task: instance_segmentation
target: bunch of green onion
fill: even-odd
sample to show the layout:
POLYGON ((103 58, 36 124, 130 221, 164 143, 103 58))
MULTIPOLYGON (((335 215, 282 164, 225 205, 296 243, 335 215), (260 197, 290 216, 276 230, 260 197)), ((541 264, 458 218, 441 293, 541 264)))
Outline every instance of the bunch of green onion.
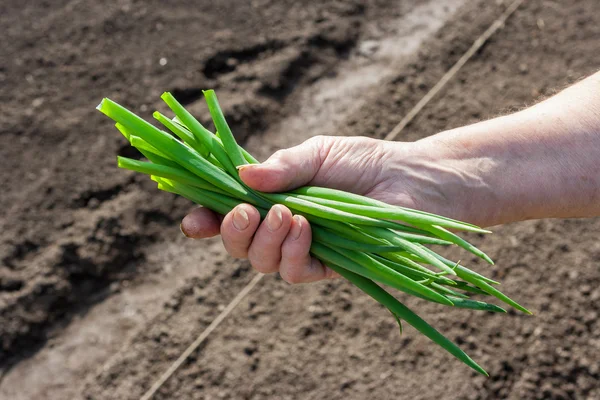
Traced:
POLYGON ((104 99, 97 109, 116 122, 116 126, 129 142, 147 158, 147 162, 118 156, 119 167, 147 174, 158 183, 158 188, 179 195, 221 214, 225 214, 241 203, 249 203, 256 207, 263 218, 274 204, 284 204, 294 213, 302 215, 311 223, 313 238, 311 249, 312 255, 383 305, 393 314, 402 330, 401 320, 405 321, 479 373, 487 375, 485 371, 457 346, 382 288, 378 283, 425 300, 448 306, 495 312, 506 312, 502 308, 486 302, 469 299, 470 295, 491 295, 511 306, 526 313, 530 312, 492 286, 498 283, 436 253, 425 245, 457 245, 493 264, 486 254, 451 231, 489 232, 471 224, 417 210, 391 205, 369 198, 333 189, 307 186, 285 193, 264 193, 253 190, 240 181, 238 167, 259 162, 237 144, 220 107, 214 91, 208 90, 203 93, 216 129, 214 135, 196 119, 169 93, 164 93, 161 97, 176 116, 172 119, 158 112, 153 115, 167 130, 161 130, 110 99, 104 99))

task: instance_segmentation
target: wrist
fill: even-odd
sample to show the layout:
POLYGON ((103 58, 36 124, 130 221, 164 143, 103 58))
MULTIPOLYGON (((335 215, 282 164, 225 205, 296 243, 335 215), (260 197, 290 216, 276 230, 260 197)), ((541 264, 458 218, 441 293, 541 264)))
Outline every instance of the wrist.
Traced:
POLYGON ((486 227, 498 223, 497 206, 500 199, 486 179, 497 167, 492 160, 472 155, 453 141, 448 142, 440 134, 417 142, 393 144, 393 155, 386 164, 384 181, 386 190, 383 199, 389 203, 407 206, 486 227))
POLYGON ((549 99, 521 112, 441 133, 414 143, 409 159, 413 160, 414 176, 421 176, 420 183, 412 188, 425 206, 445 211, 446 215, 483 226, 488 226, 527 219, 585 217, 600 215, 600 176, 597 172, 600 148, 599 73, 549 99))
POLYGON ((449 168, 462 177, 460 200, 466 209, 462 211, 474 223, 484 226, 489 226, 523 220, 558 217, 568 217, 576 208, 577 199, 573 195, 577 193, 573 180, 576 175, 574 162, 577 158, 572 152, 568 137, 562 131, 555 114, 550 113, 544 117, 539 115, 539 111, 529 109, 515 114, 440 133, 422 141, 421 145, 428 147, 430 152, 436 148, 435 156, 445 168, 449 168))
POLYGON ((510 198, 506 198, 498 188, 493 178, 499 174, 505 168, 504 160, 486 155, 478 146, 470 146, 460 138, 464 133, 465 128, 460 128, 455 130, 446 132, 415 142, 414 155, 420 159, 418 168, 423 177, 422 181, 427 187, 420 191, 420 196, 431 208, 436 207, 438 213, 453 218, 485 227, 495 225, 519 218, 516 214, 507 215, 507 210, 516 211, 513 207, 509 207, 510 198))

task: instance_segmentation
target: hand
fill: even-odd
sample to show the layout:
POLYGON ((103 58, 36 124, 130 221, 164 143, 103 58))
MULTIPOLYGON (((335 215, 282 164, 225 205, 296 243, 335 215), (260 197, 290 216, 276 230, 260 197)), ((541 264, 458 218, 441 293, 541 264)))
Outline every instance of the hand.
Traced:
MULTIPOLYGON (((315 137, 298 146, 276 152, 265 163, 247 166, 240 170, 240 178, 251 188, 266 192, 281 192, 305 185, 312 185, 339 189, 364 195, 390 203, 453 216, 453 211, 433 180, 438 168, 428 161, 434 159, 431 149, 425 150, 417 143, 388 142, 360 137, 315 137)), ((308 221, 302 216, 294 216, 288 208, 282 205, 275 205, 261 224, 258 211, 249 204, 241 204, 224 217, 217 215, 206 208, 198 208, 184 218, 181 225, 182 232, 190 238, 205 238, 221 234, 226 249, 233 257, 249 259, 253 267, 263 273, 279 272, 283 279, 290 283, 311 282, 336 276, 331 270, 309 255, 311 240, 311 230, 308 221)), ((450 187, 447 182, 458 182, 446 177, 446 188, 450 187)))
MULTIPOLYGON (((600 147, 600 71, 542 103, 514 114, 443 132, 412 143, 387 142, 359 137, 315 137, 296 147, 278 152, 263 164, 244 167, 240 172, 241 179, 250 187, 265 192, 284 191, 304 185, 330 187, 369 196, 388 203, 422 210, 468 222, 484 227, 527 219, 587 217, 600 215, 600 176, 597 172, 600 147)), ((311 232, 308 222, 281 205, 274 206, 262 224, 256 209, 243 203, 223 218, 201 207, 184 218, 181 227, 185 235, 194 238, 210 237, 221 233, 227 252, 236 257, 249 258, 254 268, 265 273, 279 271, 283 279, 291 283, 308 282, 333 277, 333 272, 309 256, 311 232)))

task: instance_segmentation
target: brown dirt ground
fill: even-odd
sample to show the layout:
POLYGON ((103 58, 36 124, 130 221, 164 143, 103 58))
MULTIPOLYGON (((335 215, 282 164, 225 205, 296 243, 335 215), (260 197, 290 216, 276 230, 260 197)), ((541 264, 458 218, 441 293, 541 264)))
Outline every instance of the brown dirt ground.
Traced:
MULTIPOLYGON (((200 88, 217 87, 240 139, 255 138, 293 111, 296 92, 330 76, 366 34, 366 21, 385 22, 411 10, 414 2, 373 1, 289 2, 281 1, 174 3, 120 1, 109 7, 96 2, 64 1, 27 3, 8 1, 0 6, 0 28, 9 38, 0 44, 1 100, 6 121, 0 128, 0 160, 5 188, 0 198, 2 228, 0 232, 0 367, 17 366, 61 333, 74 317, 111 296, 110 282, 141 282, 159 270, 150 250, 164 242, 180 243, 176 225, 190 206, 186 201, 159 192, 139 176, 114 171, 114 156, 128 151, 107 121, 93 111, 103 95, 137 107, 141 115, 148 116, 162 90, 173 90, 201 115, 200 88)), ((475 314, 444 309, 412 299, 403 300, 465 349, 492 375, 487 379, 476 375, 408 328, 401 338, 389 314, 341 280, 292 288, 276 277, 267 277, 161 390, 157 398, 306 399, 437 399, 600 399, 600 270, 599 219, 530 221, 501 227, 484 239, 472 238, 498 262, 485 271, 502 281, 504 290, 535 311, 536 316, 475 314)), ((404 132, 402 140, 411 140, 525 106, 598 69, 600 62, 600 7, 596 0, 560 1, 529 0, 404 132)), ((82 398, 136 399, 252 276, 247 263, 226 261, 208 246, 200 265, 217 263, 212 272, 189 279, 107 367, 82 374, 72 386, 82 385, 82 398)), ((506 5, 471 1, 383 86, 364 95, 372 101, 339 125, 336 134, 383 137, 470 45, 506 5)))
POLYGON ((0 319, 0 361, 28 350, 46 336, 47 327, 63 317, 69 308, 89 300, 89 293, 144 270, 145 249, 149 244, 174 236, 178 222, 190 205, 163 192, 145 196, 154 186, 132 174, 115 173, 115 154, 133 155, 108 122, 93 108, 105 95, 133 107, 148 118, 164 90, 171 90, 185 103, 193 103, 201 96, 200 89, 214 87, 223 95, 235 131, 242 140, 248 132, 259 131, 279 117, 285 99, 295 86, 319 78, 343 58, 361 33, 362 19, 384 19, 403 12, 409 7, 385 2, 313 2, 302 5, 293 1, 240 1, 218 5, 214 2, 177 2, 166 7, 160 2, 117 2, 109 6, 93 1, 36 2, 3 2, 0 24, 10 40, 2 40, 2 105, 6 122, 0 129, 0 160, 5 187, 0 200, 2 228, 0 235, 0 319))

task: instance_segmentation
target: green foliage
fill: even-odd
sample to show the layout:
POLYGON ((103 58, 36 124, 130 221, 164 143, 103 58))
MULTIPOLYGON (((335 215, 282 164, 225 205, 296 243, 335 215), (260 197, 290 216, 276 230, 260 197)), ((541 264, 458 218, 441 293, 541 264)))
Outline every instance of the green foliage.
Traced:
POLYGON ((312 255, 390 310, 402 329, 401 320, 405 321, 460 360, 481 374, 488 374, 462 350, 376 283, 382 284, 427 301, 447 306, 494 312, 505 312, 501 307, 481 301, 470 299, 470 295, 492 296, 525 313, 530 312, 492 286, 498 283, 459 264, 446 259, 424 245, 457 245, 493 264, 486 254, 448 229, 485 233, 490 232, 474 225, 422 211, 391 205, 359 195, 327 188, 306 186, 286 193, 260 193, 249 188, 240 181, 236 166, 257 163, 256 159, 237 144, 224 116, 214 91, 208 90, 204 94, 218 134, 214 134, 204 127, 169 93, 163 93, 162 98, 176 115, 172 120, 157 111, 153 115, 170 133, 157 128, 111 100, 105 98, 97 108, 116 122, 116 126, 123 136, 147 158, 147 162, 118 157, 118 167, 147 174, 158 183, 159 189, 177 194, 221 214, 225 214, 241 203, 249 203, 255 206, 263 219, 272 205, 281 204, 306 217, 313 227, 312 255))

